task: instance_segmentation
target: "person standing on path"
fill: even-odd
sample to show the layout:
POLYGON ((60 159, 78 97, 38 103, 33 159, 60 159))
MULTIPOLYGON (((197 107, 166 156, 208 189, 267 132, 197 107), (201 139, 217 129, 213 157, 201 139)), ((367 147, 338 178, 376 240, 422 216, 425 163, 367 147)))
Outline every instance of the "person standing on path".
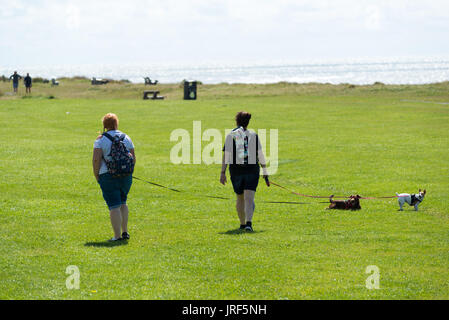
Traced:
POLYGON ((13 79, 13 87, 14 93, 17 93, 18 91, 19 80, 23 78, 16 72, 18 71, 14 71, 14 74, 9 77, 9 80, 13 79))
POLYGON ((24 83, 26 88, 26 93, 30 93, 31 95, 32 79, 29 74, 28 72, 27 75, 24 79, 24 83))

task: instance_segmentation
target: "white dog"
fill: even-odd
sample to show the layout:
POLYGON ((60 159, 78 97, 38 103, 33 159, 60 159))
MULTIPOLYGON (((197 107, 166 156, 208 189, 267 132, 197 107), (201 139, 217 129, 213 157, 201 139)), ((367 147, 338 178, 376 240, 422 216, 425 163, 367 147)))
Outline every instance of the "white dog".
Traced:
POLYGON ((405 202, 411 206, 414 206, 416 212, 417 210, 418 212, 418 206, 423 200, 426 193, 426 190, 421 191, 421 189, 419 189, 419 193, 417 194, 400 193, 402 194, 395 193, 398 197, 398 203, 400 207, 400 211, 403 211, 403 206, 405 202))

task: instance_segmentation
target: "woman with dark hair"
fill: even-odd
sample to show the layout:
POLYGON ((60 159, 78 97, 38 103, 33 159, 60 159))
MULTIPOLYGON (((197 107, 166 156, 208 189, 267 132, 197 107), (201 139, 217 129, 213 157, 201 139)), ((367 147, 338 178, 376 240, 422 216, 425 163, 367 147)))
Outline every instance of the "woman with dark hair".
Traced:
POLYGON ((247 130, 247 127, 251 118, 251 114, 247 112, 242 111, 237 113, 235 120, 238 127, 234 129, 226 136, 221 172, 220 181, 224 186, 227 182, 226 175, 226 168, 229 163, 230 177, 236 197, 236 208, 240 222, 240 230, 253 231, 252 224, 252 220, 255 207, 254 200, 260 174, 260 165, 263 170, 263 175, 267 186, 270 186, 266 166, 266 162, 258 136, 255 132, 247 130))
POLYGON ((93 172, 96 179, 99 184, 103 194, 103 197, 110 211, 110 219, 114 233, 114 237, 108 241, 126 240, 130 239, 127 226, 128 224, 128 215, 127 196, 132 184, 132 174, 116 177, 109 172, 107 162, 112 160, 111 151, 113 142, 116 138, 122 141, 126 149, 132 156, 134 166, 136 161, 134 146, 129 136, 123 133, 118 130, 119 119, 115 114, 109 113, 102 118, 103 128, 104 131, 102 135, 98 136, 94 144, 93 159, 93 172))

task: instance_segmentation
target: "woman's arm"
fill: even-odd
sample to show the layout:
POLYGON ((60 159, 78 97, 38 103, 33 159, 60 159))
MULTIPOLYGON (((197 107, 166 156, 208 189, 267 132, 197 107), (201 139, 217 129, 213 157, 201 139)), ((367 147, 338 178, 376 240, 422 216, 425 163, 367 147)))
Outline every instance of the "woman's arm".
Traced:
POLYGON ((102 149, 100 148, 94 148, 93 155, 92 166, 93 164, 93 172, 95 177, 98 182, 99 180, 99 173, 101 165, 102 153, 102 149))
POLYGON ((226 159, 225 155, 226 151, 224 151, 223 154, 222 163, 220 179, 220 184, 221 182, 224 186, 225 185, 227 181, 226 176, 226 172, 227 164, 225 160, 226 159))
POLYGON ((226 175, 227 164, 232 164, 232 156, 233 140, 232 135, 228 134, 225 139, 225 145, 223 149, 222 165, 221 170, 220 181, 224 186, 227 182, 226 175))

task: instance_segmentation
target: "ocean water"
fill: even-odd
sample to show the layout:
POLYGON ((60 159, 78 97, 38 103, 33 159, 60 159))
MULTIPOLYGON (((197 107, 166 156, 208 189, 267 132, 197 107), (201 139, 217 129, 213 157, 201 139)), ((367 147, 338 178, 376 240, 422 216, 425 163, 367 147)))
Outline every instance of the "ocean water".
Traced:
MULTIPOLYGON (((185 79, 192 80, 198 80, 206 84, 229 83, 274 83, 284 81, 288 82, 305 83, 313 82, 337 84, 341 83, 362 84, 371 84, 375 82, 381 82, 387 84, 419 84, 449 81, 449 58, 406 58, 386 59, 323 61, 311 61, 232 64, 203 63, 198 65, 177 64, 163 65, 150 64, 96 65, 75 65, 16 67, 20 74, 28 72, 35 77, 39 76, 47 78, 69 76, 80 76, 116 79, 114 80, 127 79, 134 83, 143 83, 145 75, 162 83, 178 83, 185 79)), ((0 74, 10 75, 15 69, 0 66, 0 74)))

